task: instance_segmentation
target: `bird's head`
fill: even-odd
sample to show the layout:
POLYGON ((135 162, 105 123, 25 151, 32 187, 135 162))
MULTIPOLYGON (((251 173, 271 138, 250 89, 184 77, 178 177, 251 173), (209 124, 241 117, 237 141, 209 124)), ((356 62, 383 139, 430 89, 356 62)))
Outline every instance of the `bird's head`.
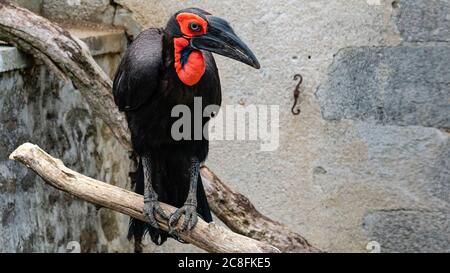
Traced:
MULTIPOLYGON (((197 8, 181 9, 170 18, 165 31, 174 39, 175 55, 175 65, 178 73, 185 65, 192 61, 192 66, 203 61, 203 57, 200 51, 202 50, 215 53, 240 61, 253 67, 259 69, 260 65, 256 57, 248 47, 235 33, 228 22, 205 11, 197 8)), ((196 83, 199 79, 182 81, 189 85, 189 81, 196 83)))

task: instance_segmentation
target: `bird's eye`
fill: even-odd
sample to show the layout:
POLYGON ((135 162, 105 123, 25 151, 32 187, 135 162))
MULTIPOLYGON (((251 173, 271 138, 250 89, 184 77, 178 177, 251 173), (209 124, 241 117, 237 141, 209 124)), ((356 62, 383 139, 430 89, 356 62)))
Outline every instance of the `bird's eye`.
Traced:
POLYGON ((197 32, 200 31, 201 27, 198 23, 194 22, 192 22, 189 24, 189 28, 193 31, 197 32))

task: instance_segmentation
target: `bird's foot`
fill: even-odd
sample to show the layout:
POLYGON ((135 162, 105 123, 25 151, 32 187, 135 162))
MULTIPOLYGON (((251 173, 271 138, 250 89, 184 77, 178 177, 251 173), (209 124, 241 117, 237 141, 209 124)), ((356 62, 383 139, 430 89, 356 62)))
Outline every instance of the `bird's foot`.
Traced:
POLYGON ((196 210, 196 205, 186 203, 184 206, 178 209, 170 216, 169 223, 169 234, 174 235, 177 233, 176 226, 179 220, 184 213, 184 221, 179 229, 183 232, 189 229, 190 230, 194 228, 198 221, 198 218, 196 210))
POLYGON ((150 199, 152 200, 144 201, 144 215, 146 219, 152 227, 157 228, 159 228, 158 223, 156 219, 156 215, 159 215, 162 219, 166 220, 170 219, 160 206, 158 200, 156 200, 150 199))

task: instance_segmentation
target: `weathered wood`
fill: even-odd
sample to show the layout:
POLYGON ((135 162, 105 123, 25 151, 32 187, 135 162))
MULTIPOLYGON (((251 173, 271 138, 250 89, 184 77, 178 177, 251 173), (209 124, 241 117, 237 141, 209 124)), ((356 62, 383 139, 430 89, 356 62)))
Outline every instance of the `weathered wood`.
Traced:
POLYGON ((247 197, 235 191, 225 184, 210 170, 205 165, 201 169, 202 179, 211 209, 216 215, 220 219, 232 230, 239 233, 258 240, 267 242, 276 247, 283 252, 319 252, 321 251, 311 245, 300 235, 294 232, 284 225, 267 217, 259 212, 250 201, 247 197))
MULTIPOLYGON (((87 201, 128 215, 141 220, 145 221, 143 210, 143 198, 142 196, 113 185, 96 180, 78 173, 64 166, 62 161, 51 156, 37 146, 30 143, 25 143, 20 146, 10 155, 10 159, 18 161, 24 164, 33 170, 49 184, 63 191, 67 192, 87 201)), ((189 231, 179 233, 179 237, 183 240, 209 252, 249 252, 253 253, 280 252, 275 248, 267 243, 258 241, 236 233, 212 223, 207 223, 200 219, 195 228, 189 231)), ((166 213, 170 214, 174 212, 176 208, 161 202, 161 207, 166 213)), ((158 223, 163 230, 168 230, 167 222, 158 217, 158 223)), ((183 219, 178 222, 182 223, 183 219)))
MULTIPOLYGON (((112 82, 95 62, 84 43, 74 37, 57 25, 27 10, 8 3, 4 0, 0 0, 0 39, 16 46, 23 51, 32 55, 43 62, 58 75, 63 78, 69 78, 84 97, 97 117, 102 119, 109 127, 117 139, 128 151, 131 147, 130 136, 123 113, 118 112, 111 95, 112 82)), ((232 190, 218 179, 208 168, 204 167, 201 172, 207 192, 208 201, 214 214, 234 231, 252 238, 272 243, 284 251, 292 251, 305 252, 315 251, 304 238, 284 225, 272 220, 258 212, 246 197, 232 190)))

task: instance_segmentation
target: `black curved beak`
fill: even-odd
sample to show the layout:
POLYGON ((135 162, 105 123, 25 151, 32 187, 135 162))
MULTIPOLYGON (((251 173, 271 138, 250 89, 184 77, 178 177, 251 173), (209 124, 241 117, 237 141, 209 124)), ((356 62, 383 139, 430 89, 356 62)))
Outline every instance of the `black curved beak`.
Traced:
POLYGON ((249 65, 259 70, 260 65, 256 57, 243 41, 236 35, 230 25, 223 19, 213 16, 207 16, 208 24, 208 29, 206 34, 199 36, 195 36, 192 38, 190 43, 193 48, 209 51, 215 53, 231 58, 249 65))

